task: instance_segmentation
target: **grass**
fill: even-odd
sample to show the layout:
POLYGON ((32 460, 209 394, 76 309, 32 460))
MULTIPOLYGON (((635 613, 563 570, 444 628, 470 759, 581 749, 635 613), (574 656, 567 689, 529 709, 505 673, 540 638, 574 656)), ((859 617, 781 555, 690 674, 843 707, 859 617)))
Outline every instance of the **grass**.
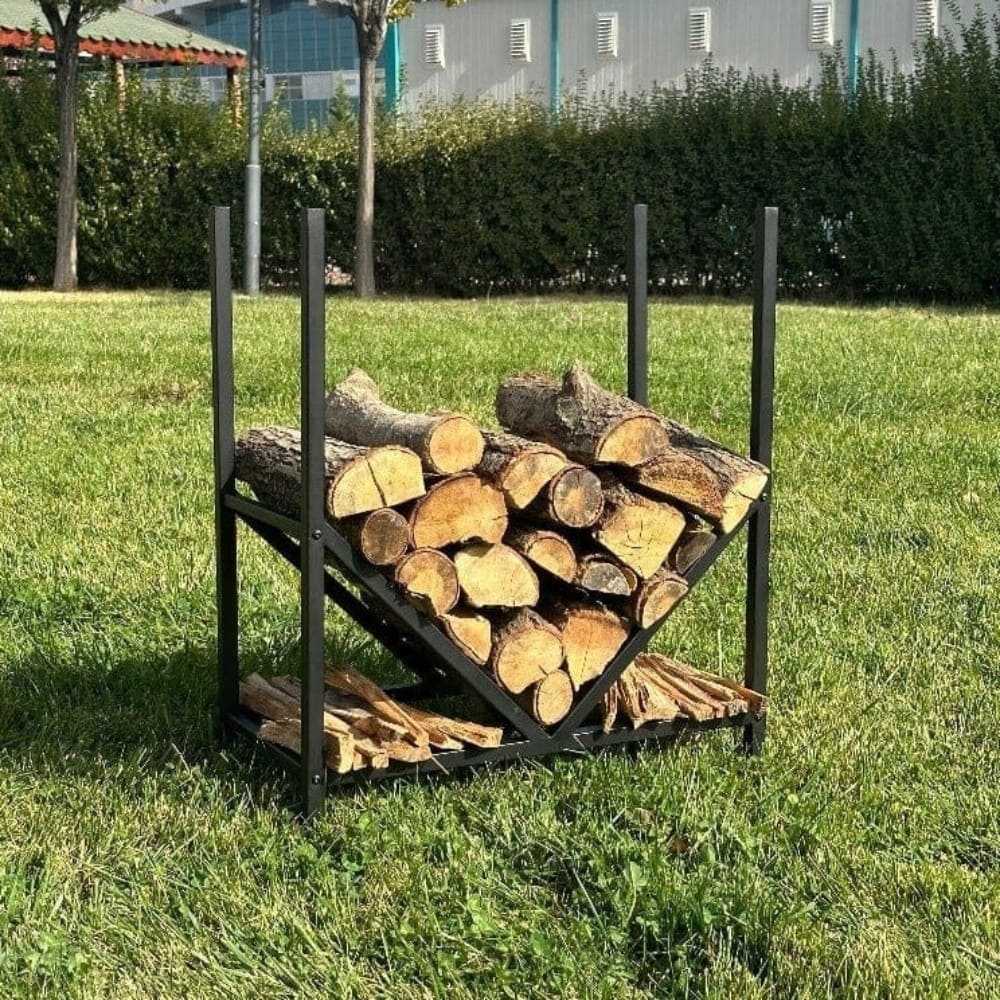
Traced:
MULTIPOLYGON (((213 588, 208 315, 204 295, 0 295, 0 996, 7 997, 615 997, 1000 997, 1000 648, 996 599, 1000 547, 999 316, 987 313, 782 307, 779 319, 772 642, 773 710, 765 755, 746 761, 723 734, 664 751, 527 764, 453 783, 408 783, 342 795, 309 827, 291 817, 286 783, 246 746, 222 750, 213 742, 213 588)), ((516 367, 559 369, 579 357, 610 384, 622 384, 624 312, 617 304, 581 300, 362 304, 340 298, 329 301, 329 372, 362 364, 402 406, 452 405, 488 421, 497 378, 516 367)), ((686 304, 652 307, 652 404, 739 447, 747 416, 748 307, 686 304)), ((297 419, 297 303, 279 297, 237 302, 238 425, 297 419)), ((712 669, 741 670, 741 561, 736 547, 724 558, 661 637, 661 647, 712 669)), ((294 664, 296 615, 294 575, 248 537, 243 565, 246 669, 294 664)), ((373 646, 332 615, 329 646, 377 671, 388 666, 373 646)))

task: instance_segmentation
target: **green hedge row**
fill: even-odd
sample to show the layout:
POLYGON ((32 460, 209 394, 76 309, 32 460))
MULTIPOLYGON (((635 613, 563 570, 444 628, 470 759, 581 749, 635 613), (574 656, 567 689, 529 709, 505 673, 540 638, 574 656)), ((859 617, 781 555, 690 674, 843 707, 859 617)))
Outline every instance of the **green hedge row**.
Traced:
MULTIPOLYGON (((388 290, 471 294, 616 287, 622 280, 627 207, 639 199, 650 205, 650 273, 656 290, 737 293, 750 281, 752 208, 763 201, 782 208, 780 277, 788 293, 843 298, 904 298, 982 301, 1000 297, 1000 21, 980 15, 958 37, 929 43, 911 77, 867 62, 853 96, 844 92, 842 66, 833 60, 813 89, 787 89, 771 78, 742 76, 706 66, 678 90, 665 89, 614 101, 569 102, 557 118, 527 101, 512 107, 460 102, 380 125, 377 191, 377 264, 381 286, 388 290)), ((243 139, 224 110, 203 104, 191 80, 185 91, 133 81, 124 108, 120 108, 108 80, 89 81, 80 114, 80 274, 84 284, 201 287, 206 283, 207 207, 215 202, 234 205, 235 239, 240 239, 243 139)), ((296 135, 278 115, 267 118, 263 144, 263 272, 272 283, 295 279, 298 206, 328 207, 330 260, 350 269, 356 141, 353 123, 340 113, 329 129, 296 135)), ((18 87, 0 86, 0 285, 49 282, 53 257, 56 160, 55 111, 49 81, 31 68, 18 87)))

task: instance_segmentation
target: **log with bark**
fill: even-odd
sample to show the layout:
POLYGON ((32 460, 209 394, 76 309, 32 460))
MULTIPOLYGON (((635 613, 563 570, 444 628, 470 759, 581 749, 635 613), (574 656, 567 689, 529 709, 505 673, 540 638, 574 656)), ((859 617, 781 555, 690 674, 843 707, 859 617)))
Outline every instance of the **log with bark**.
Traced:
POLYGON ((573 583, 577 578, 578 571, 576 554, 570 542, 562 535, 554 531, 520 524, 512 523, 505 536, 504 542, 517 551, 534 565, 566 583, 573 583))
POLYGON ((547 675, 515 698, 520 704, 541 726, 552 726, 561 721, 569 712, 572 706, 574 690, 572 682, 567 672, 561 669, 547 675))
POLYGON ((500 614, 497 618, 492 652, 489 661, 489 671, 498 685, 510 693, 519 694, 549 674, 559 669, 565 658, 560 630, 532 610, 523 609, 512 613, 500 614))
MULTIPOLYGON (((424 495, 425 490, 419 457, 409 449, 393 445, 375 448, 365 448, 328 438, 325 442, 325 488, 327 517, 335 520, 404 503, 424 495)), ((301 506, 301 436, 296 429, 274 427, 251 429, 236 442, 236 477, 247 483, 262 502, 291 517, 299 517, 301 506)))
POLYGON ((600 675, 618 652, 628 637, 629 631, 627 624, 618 614, 598 604, 566 601, 553 603, 543 608, 544 617, 560 630, 566 660, 566 669, 576 690, 600 675))
POLYGON ((483 455, 484 443, 481 432, 468 418, 452 412, 442 411, 428 414, 403 412, 382 402, 378 385, 361 369, 355 368, 328 394, 326 402, 326 433, 342 440, 365 446, 402 445, 412 450, 419 456, 425 470, 431 474, 448 475, 474 468, 483 455))
POLYGON ((542 374, 528 373, 510 376, 500 386, 496 400, 498 422, 514 434, 548 443, 561 450, 570 458, 587 465, 600 464, 638 465, 663 450, 670 442, 666 431, 654 414, 625 397, 607 392, 577 363, 560 382, 542 374))
POLYGON ((570 464, 555 474, 534 499, 521 511, 527 519, 537 520, 563 528, 589 528, 598 522, 604 507, 604 498, 600 479, 591 471, 579 465, 570 464))
POLYGON ((484 432, 485 448, 482 458, 476 469, 477 473, 501 490, 509 507, 517 511, 528 506, 555 475, 569 464, 565 455, 558 449, 540 442, 528 440, 512 434, 491 432, 484 432))
POLYGON ((594 539, 644 579, 650 577, 663 565, 684 529, 686 521, 682 513, 668 504, 654 501, 627 488, 609 473, 603 473, 602 478, 605 503, 604 512, 593 532, 594 539))
POLYGON ((666 569, 661 569, 652 576, 642 582, 628 604, 628 612, 632 620, 642 628, 649 628, 664 617, 685 594, 688 588, 687 583, 678 575, 666 569))
POLYGON ((501 491, 472 473, 463 473, 438 481, 409 510, 410 533, 414 547, 442 548, 449 545, 473 541, 496 543, 501 540, 508 526, 507 508, 501 491))
POLYGON ((670 564, 677 573, 683 576, 712 548, 718 538, 707 523, 699 518, 689 516, 687 524, 670 557, 670 564))
POLYGON ((478 665, 486 665, 492 649, 492 625, 488 618, 467 608, 456 608, 451 612, 440 617, 439 623, 445 633, 464 655, 478 665))
POLYGON ((490 545, 476 544, 459 549, 453 557, 460 587, 466 601, 472 608, 497 607, 523 607, 537 605, 540 595, 539 578, 525 558, 509 546, 502 544, 490 545))
POLYGON ((347 541, 371 563, 380 566, 392 565, 399 561, 408 549, 410 542, 410 530, 408 520, 397 511, 389 508, 381 508, 336 523, 347 541))
POLYGON ((427 613, 439 617, 446 614, 454 609, 460 597, 459 580, 454 563, 442 552, 429 548, 418 548, 404 555, 395 565, 394 580, 412 603, 427 613))
POLYGON ((603 595, 625 597, 633 593, 639 584, 638 576, 633 570, 617 561, 614 557, 601 553, 588 553, 579 559, 577 573, 574 582, 577 587, 603 595))

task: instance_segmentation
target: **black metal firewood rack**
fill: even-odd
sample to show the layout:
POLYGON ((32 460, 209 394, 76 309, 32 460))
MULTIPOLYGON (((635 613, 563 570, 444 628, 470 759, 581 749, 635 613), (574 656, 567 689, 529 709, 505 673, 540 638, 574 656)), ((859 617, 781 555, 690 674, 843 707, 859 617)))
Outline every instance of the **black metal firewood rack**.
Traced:
MULTIPOLYGON (((640 726, 622 725, 605 734, 590 718, 604 694, 670 617, 633 633, 602 674, 585 688, 564 721, 545 730, 478 666, 462 654, 434 622, 406 600, 380 570, 366 562, 325 518, 324 478, 325 356, 325 222, 321 208, 301 211, 301 384, 302 498, 300 519, 290 518, 240 492, 235 479, 235 433, 230 208, 215 207, 211 219, 211 329, 212 333, 219 706, 223 739, 241 734, 254 740, 298 778, 302 812, 308 817, 322 806, 329 786, 417 774, 436 774, 512 760, 628 743, 655 742, 685 733, 724 728, 737 729, 746 752, 758 752, 765 736, 765 720, 748 714, 702 722, 684 719, 640 726), (323 728, 325 612, 328 597, 420 680, 388 690, 393 696, 412 703, 460 690, 476 694, 504 725, 506 737, 498 748, 439 752, 433 761, 337 775, 326 771, 323 728), (300 571, 301 755, 296 755, 258 738, 259 720, 240 706, 238 531, 239 520, 300 571)), ((749 457, 771 468, 778 210, 759 208, 755 225, 749 457)), ((745 526, 748 531, 745 615, 744 682, 766 694, 771 494, 771 482, 737 527, 719 539, 685 574, 690 591, 745 526)), ((630 217, 628 256, 628 392, 637 402, 647 403, 647 262, 646 205, 635 205, 630 217)))

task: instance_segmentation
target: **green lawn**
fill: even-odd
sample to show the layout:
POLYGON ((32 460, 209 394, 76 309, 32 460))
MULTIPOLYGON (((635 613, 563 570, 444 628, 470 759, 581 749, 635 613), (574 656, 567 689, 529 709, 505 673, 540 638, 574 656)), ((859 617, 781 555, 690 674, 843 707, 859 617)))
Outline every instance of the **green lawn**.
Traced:
MULTIPOLYGON (((214 624, 208 309, 205 295, 0 295, 0 997, 367 997, 1000 997, 1000 644, 997 602, 1000 573, 1000 316, 994 313, 782 307, 779 317, 772 643, 772 713, 765 755, 740 758, 726 733, 662 751, 526 764, 452 783, 405 783, 337 796, 311 827, 292 818, 286 782, 245 745, 223 751, 213 742, 214 624)), ((559 370, 578 357, 610 385, 623 385, 624 310, 616 303, 575 300, 361 304, 341 297, 329 300, 329 373, 362 364, 403 407, 452 406, 489 421, 496 380, 515 367, 559 370)), ((742 449, 747 415, 748 305, 656 305, 652 307, 653 406, 742 449)), ((237 302, 238 425, 297 420, 298 311, 293 298, 237 302)), ((700 665, 739 673, 742 647, 741 548, 734 546, 664 631, 659 646, 700 665)), ((244 548, 245 668, 272 670, 295 664, 296 578, 249 537, 244 548)), ((331 614, 329 644, 370 668, 385 668, 376 649, 331 614)))

